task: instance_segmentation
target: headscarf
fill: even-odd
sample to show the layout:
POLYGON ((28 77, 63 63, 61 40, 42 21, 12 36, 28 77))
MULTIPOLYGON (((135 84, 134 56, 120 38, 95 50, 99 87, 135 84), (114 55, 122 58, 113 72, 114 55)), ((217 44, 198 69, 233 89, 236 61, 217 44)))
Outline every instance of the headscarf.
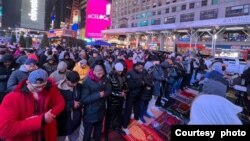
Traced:
POLYGON ((238 117, 237 114, 241 112, 242 108, 236 105, 235 105, 225 98, 215 95, 200 95, 193 102, 191 107, 190 120, 189 124, 192 125, 242 125, 242 123, 238 117))

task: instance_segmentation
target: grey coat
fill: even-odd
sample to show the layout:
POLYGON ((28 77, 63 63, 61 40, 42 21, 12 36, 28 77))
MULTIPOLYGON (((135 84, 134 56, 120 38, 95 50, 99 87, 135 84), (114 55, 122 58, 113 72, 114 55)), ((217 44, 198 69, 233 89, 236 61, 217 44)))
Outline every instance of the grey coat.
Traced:
POLYGON ((27 79, 29 74, 29 73, 25 67, 23 66, 25 65, 21 65, 19 69, 14 71, 10 76, 7 83, 7 91, 9 92, 13 90, 14 90, 18 83, 22 81, 23 80, 27 79))
POLYGON ((153 94, 156 96, 160 96, 161 90, 163 86, 162 87, 162 82, 166 80, 164 71, 163 70, 161 67, 162 66, 154 66, 152 74, 153 80, 154 81, 153 94))

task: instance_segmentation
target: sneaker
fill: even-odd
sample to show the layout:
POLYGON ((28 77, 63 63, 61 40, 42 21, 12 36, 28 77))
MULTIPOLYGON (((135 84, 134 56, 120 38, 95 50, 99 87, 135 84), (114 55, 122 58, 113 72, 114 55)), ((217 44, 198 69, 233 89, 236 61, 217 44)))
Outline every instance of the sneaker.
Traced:
POLYGON ((129 130, 130 129, 126 128, 121 129, 124 131, 127 136, 129 134, 129 130))
POLYGON ((153 106, 151 107, 153 110, 160 111, 159 107, 157 106, 153 106))
POLYGON ((150 107, 149 106, 146 112, 147 114, 153 117, 154 115, 152 112, 152 111, 150 107))
POLYGON ((149 114, 147 111, 144 115, 148 118, 153 118, 154 116, 149 114))

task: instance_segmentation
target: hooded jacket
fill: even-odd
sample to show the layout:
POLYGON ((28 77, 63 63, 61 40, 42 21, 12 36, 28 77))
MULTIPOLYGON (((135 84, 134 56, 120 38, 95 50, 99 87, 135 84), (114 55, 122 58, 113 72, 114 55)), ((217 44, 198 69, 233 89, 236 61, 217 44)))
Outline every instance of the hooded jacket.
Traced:
POLYGON ((62 74, 58 72, 60 72, 62 70, 66 70, 67 68, 67 64, 64 62, 62 61, 58 64, 57 69, 57 70, 53 72, 50 76, 52 78, 56 81, 57 85, 58 84, 60 80, 64 80, 66 77, 66 72, 62 74))
POLYGON ((64 99, 65 103, 65 107, 62 113, 59 114, 57 118, 57 122, 58 122, 57 126, 58 132, 58 136, 62 136, 71 135, 81 124, 82 114, 81 107, 74 109, 74 101, 79 101, 81 97, 81 85, 79 84, 71 90, 71 88, 65 83, 67 82, 66 79, 61 81, 60 82, 58 85, 59 90, 64 99))
POLYGON ((49 78, 47 86, 38 94, 43 97, 44 101, 43 113, 38 115, 35 114, 35 100, 32 95, 29 91, 24 89, 26 85, 26 80, 22 81, 16 88, 16 89, 7 95, 4 99, 0 107, 0 114, 1 112, 0 121, 0 137, 8 141, 34 141, 36 136, 37 132, 42 131, 44 135, 46 141, 56 141, 57 137, 56 121, 55 120, 47 124, 42 122, 44 114, 51 109, 53 114, 56 116, 64 109, 65 104, 63 98, 60 94, 56 85, 53 81, 49 78))

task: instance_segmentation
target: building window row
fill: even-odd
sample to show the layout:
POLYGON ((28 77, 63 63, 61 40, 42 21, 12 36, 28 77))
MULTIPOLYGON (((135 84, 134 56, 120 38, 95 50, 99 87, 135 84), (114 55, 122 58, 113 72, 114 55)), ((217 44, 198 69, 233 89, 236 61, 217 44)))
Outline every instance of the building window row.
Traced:
POLYGON ((175 23, 176 19, 174 16, 169 16, 171 17, 165 17, 164 20, 164 24, 168 24, 175 23))
POLYGON ((159 18, 155 19, 152 19, 151 21, 151 25, 160 25, 161 23, 161 19, 159 18))
POLYGON ((201 20, 216 19, 218 16, 218 9, 211 9, 213 10, 201 11, 200 14, 200 20, 201 20))
MULTIPOLYGON (((249 15, 250 8, 249 4, 247 4, 245 5, 236 6, 228 7, 226 9, 226 15, 224 16, 229 17, 240 16, 249 15)), ((200 13, 200 20, 216 19, 218 16, 219 9, 212 9, 210 10, 201 11, 200 13)), ((159 11, 152 11, 154 12, 147 11, 147 12, 131 16, 132 20, 139 19, 148 18, 152 16, 159 15, 161 15, 161 10, 159 11)), ((180 17, 180 22, 185 22, 194 21, 194 13, 188 13, 186 14, 181 14, 180 17)), ((176 21, 176 17, 174 16, 169 16, 171 17, 166 17, 165 16, 163 24, 168 24, 175 23, 176 21)), ((149 20, 144 20, 137 25, 136 23, 132 23, 131 26, 133 27, 142 26, 146 26, 150 24, 148 21, 149 20)), ((161 24, 161 20, 162 19, 159 18, 151 20, 151 25, 156 25, 161 24)), ((171 9, 167 8, 165 9, 165 13, 169 13, 171 9)), ((184 9, 183 6, 182 9, 184 9)), ((173 12, 173 9, 172 10, 173 12)))
POLYGON ((231 17, 240 16, 249 15, 249 5, 239 5, 241 6, 237 6, 227 7, 226 10, 226 17, 231 17))
POLYGON ((185 22, 194 21, 194 13, 187 13, 189 14, 184 14, 180 15, 180 22, 185 22))

